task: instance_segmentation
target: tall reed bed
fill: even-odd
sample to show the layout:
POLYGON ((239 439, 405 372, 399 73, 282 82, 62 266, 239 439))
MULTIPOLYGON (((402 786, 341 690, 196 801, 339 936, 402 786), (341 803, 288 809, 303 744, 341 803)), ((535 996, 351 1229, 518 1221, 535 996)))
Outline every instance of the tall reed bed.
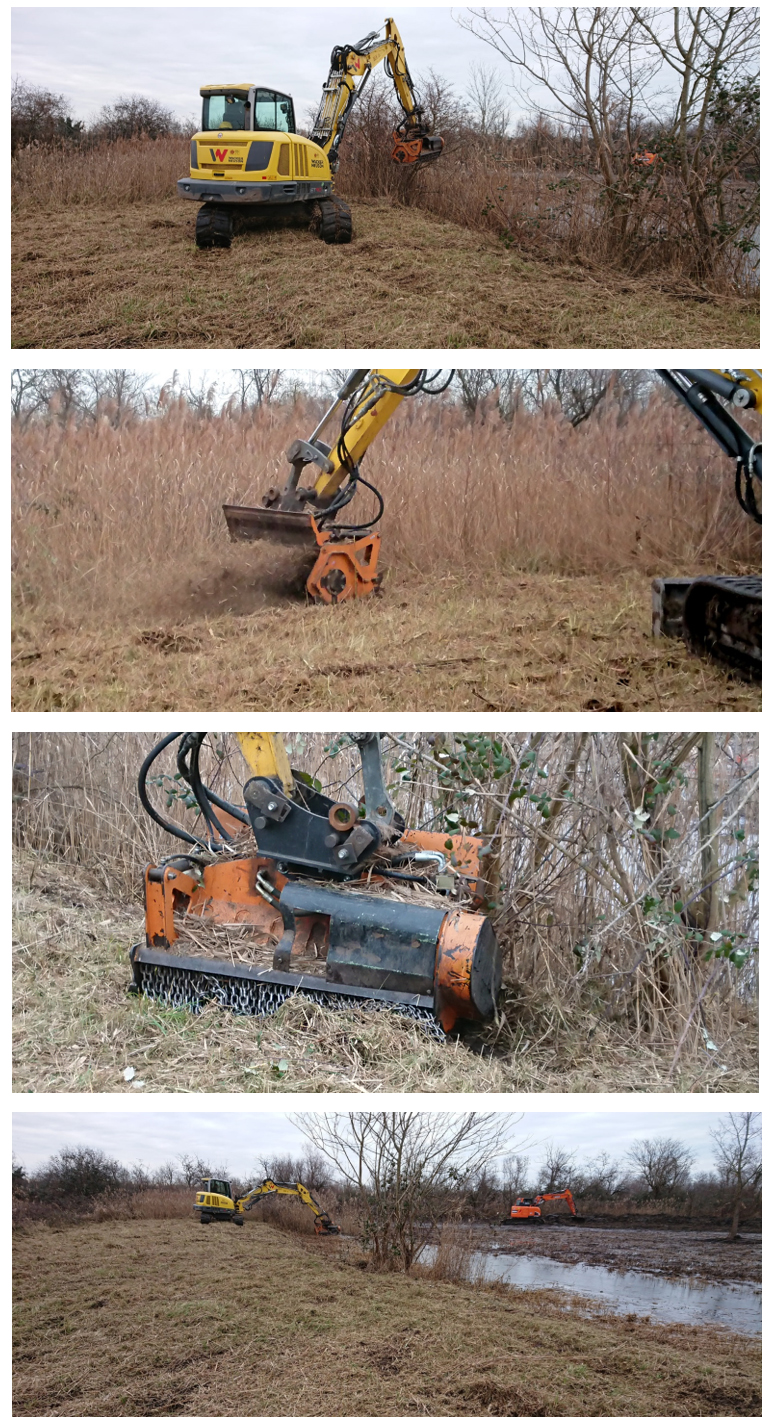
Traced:
MULTIPOLYGON (((346 134, 336 186, 339 194, 354 203, 379 199, 424 210, 465 227, 498 236, 508 248, 538 258, 579 260, 593 267, 607 265, 681 286, 709 261, 712 291, 754 297, 759 291, 758 253, 754 231, 727 242, 710 255, 701 247, 677 168, 651 176, 645 174, 631 184, 625 230, 612 220, 600 179, 587 145, 554 135, 551 141, 541 142, 539 123, 519 137, 496 140, 464 129, 450 132, 443 158, 427 167, 407 170, 391 162, 393 122, 378 103, 355 114, 346 134)), ((18 150, 11 160, 11 201, 18 211, 52 211, 67 205, 117 205, 175 197, 177 179, 189 172, 189 143, 183 136, 98 141, 79 146, 71 143, 35 144, 18 150)), ((748 207, 755 180, 741 175, 722 192, 724 222, 748 207)))
MULTIPOLYGON (((760 531, 737 509, 732 467, 688 412, 657 395, 622 418, 613 405, 575 429, 554 406, 536 414, 518 409, 510 425, 485 405, 471 421, 455 403, 405 403, 366 457, 365 473, 382 491, 388 508, 382 524, 385 566, 435 576, 445 568, 466 569, 482 589, 487 570, 540 571, 562 574, 730 572, 759 565, 760 531)), ((221 510, 223 501, 257 504, 268 486, 286 478, 286 446, 313 425, 319 407, 301 397, 291 404, 269 404, 241 417, 198 418, 182 401, 172 403, 161 416, 112 427, 107 420, 68 426, 40 421, 14 430, 12 540, 16 604, 70 624, 117 622, 191 586, 191 609, 196 607, 195 585, 200 574, 227 564, 254 569, 284 562, 264 547, 230 547, 221 510)), ((358 495, 357 511, 368 512, 373 500, 366 491, 358 495)))

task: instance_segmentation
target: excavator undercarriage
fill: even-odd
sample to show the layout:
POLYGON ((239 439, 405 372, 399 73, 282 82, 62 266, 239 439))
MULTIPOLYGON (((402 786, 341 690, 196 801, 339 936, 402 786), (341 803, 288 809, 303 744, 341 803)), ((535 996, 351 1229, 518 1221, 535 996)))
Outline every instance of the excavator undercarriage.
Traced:
POLYGON ((333 1009, 386 1007, 417 1020, 440 1039, 463 1020, 486 1021, 493 1017, 501 981, 501 957, 491 924, 483 908, 485 895, 478 857, 482 843, 476 838, 408 830, 395 812, 384 788, 378 734, 353 734, 361 754, 365 814, 348 802, 335 802, 291 772, 281 740, 273 734, 238 734, 243 755, 255 773, 243 787, 244 809, 222 799, 202 782, 199 761, 205 734, 169 734, 149 755, 140 771, 139 800, 154 819, 189 844, 187 852, 148 866, 145 873, 146 939, 131 949, 132 991, 198 1012, 210 1001, 242 1014, 264 1017, 275 1013, 289 997, 303 997, 333 1009), (149 773, 161 753, 177 741, 176 769, 199 807, 207 835, 199 837, 160 816, 148 796, 149 773))
MULTIPOLYGON (((652 584, 652 627, 655 638, 662 635, 683 639, 692 651, 708 654, 749 679, 762 677, 762 579, 760 575, 712 576, 692 577, 658 577, 652 584)), ((731 410, 741 408, 762 409, 762 379, 758 370, 685 370, 657 370, 660 377, 701 423, 736 466, 736 498, 744 513, 761 524, 762 447, 736 419, 731 410)))

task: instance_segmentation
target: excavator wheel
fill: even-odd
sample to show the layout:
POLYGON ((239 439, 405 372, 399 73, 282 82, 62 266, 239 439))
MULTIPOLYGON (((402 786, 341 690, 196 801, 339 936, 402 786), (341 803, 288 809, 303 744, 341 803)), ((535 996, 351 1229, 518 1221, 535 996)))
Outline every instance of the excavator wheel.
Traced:
POLYGON ((196 244, 199 249, 209 249, 213 247, 230 248, 233 235, 233 219, 229 209, 211 204, 206 204, 200 208, 197 215, 195 236, 196 244))
POLYGON ((320 213, 317 224, 318 235, 327 244, 347 244, 351 242, 352 236, 352 219, 350 207, 341 199, 336 196, 319 201, 318 205, 320 213))

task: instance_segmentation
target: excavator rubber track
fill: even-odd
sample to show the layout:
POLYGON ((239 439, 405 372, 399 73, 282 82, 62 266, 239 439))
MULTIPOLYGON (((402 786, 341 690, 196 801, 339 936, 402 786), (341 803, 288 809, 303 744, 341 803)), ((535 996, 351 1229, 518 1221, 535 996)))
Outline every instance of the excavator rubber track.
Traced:
POLYGON ((318 200, 319 216, 314 218, 312 228, 325 244, 350 244, 353 231, 351 210, 346 202, 335 196, 318 200))
POLYGON ((196 1014, 211 1001, 240 1015, 267 1017, 273 1016, 290 997, 297 996, 335 1010, 345 1010, 354 1007, 390 1010, 419 1022, 429 1035, 438 1040, 445 1040, 446 1034, 434 1015, 432 998, 398 991, 368 989, 332 983, 317 976, 269 970, 201 957, 179 956, 138 944, 130 951, 133 979, 130 990, 165 1003, 171 1007, 186 1008, 196 1014))
POLYGON ((689 578, 659 578, 653 582, 653 634, 682 638, 692 650, 720 661, 750 680, 760 679, 762 670, 762 579, 760 575, 689 578))
POLYGON ((234 232, 233 216, 227 207, 213 204, 204 204, 197 213, 195 236, 196 246, 200 249, 210 249, 214 247, 226 249, 230 248, 234 232))

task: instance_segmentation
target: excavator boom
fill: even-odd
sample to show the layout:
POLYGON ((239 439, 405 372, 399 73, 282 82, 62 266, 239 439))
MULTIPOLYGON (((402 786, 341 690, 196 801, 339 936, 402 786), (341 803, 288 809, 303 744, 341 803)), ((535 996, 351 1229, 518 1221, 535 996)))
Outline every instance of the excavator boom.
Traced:
POLYGON ((384 512, 382 495, 360 473, 360 461, 404 399, 420 393, 439 393, 447 386, 448 380, 437 388, 434 375, 419 369, 353 370, 308 439, 296 439, 286 452, 291 469, 284 487, 270 486, 260 507, 225 504, 223 510, 232 541, 271 540, 279 544, 293 545, 317 555, 306 580, 306 592, 311 599, 329 604, 370 594, 379 586, 378 562, 381 536, 373 530, 384 512), (376 496, 376 513, 364 522, 345 524, 336 520, 353 499, 362 484, 376 496), (339 412, 341 416, 340 429, 330 445, 321 438, 339 412), (312 481, 300 481, 309 474, 312 481))
POLYGON ((330 70, 310 137, 322 150, 329 160, 331 171, 336 171, 339 148, 351 110, 377 64, 384 61, 405 116, 394 134, 393 160, 400 163, 413 163, 435 159, 442 154, 444 143, 442 137, 431 135, 418 101, 407 64, 403 43, 393 19, 387 18, 384 38, 376 30, 352 46, 335 46, 331 56, 330 70))

